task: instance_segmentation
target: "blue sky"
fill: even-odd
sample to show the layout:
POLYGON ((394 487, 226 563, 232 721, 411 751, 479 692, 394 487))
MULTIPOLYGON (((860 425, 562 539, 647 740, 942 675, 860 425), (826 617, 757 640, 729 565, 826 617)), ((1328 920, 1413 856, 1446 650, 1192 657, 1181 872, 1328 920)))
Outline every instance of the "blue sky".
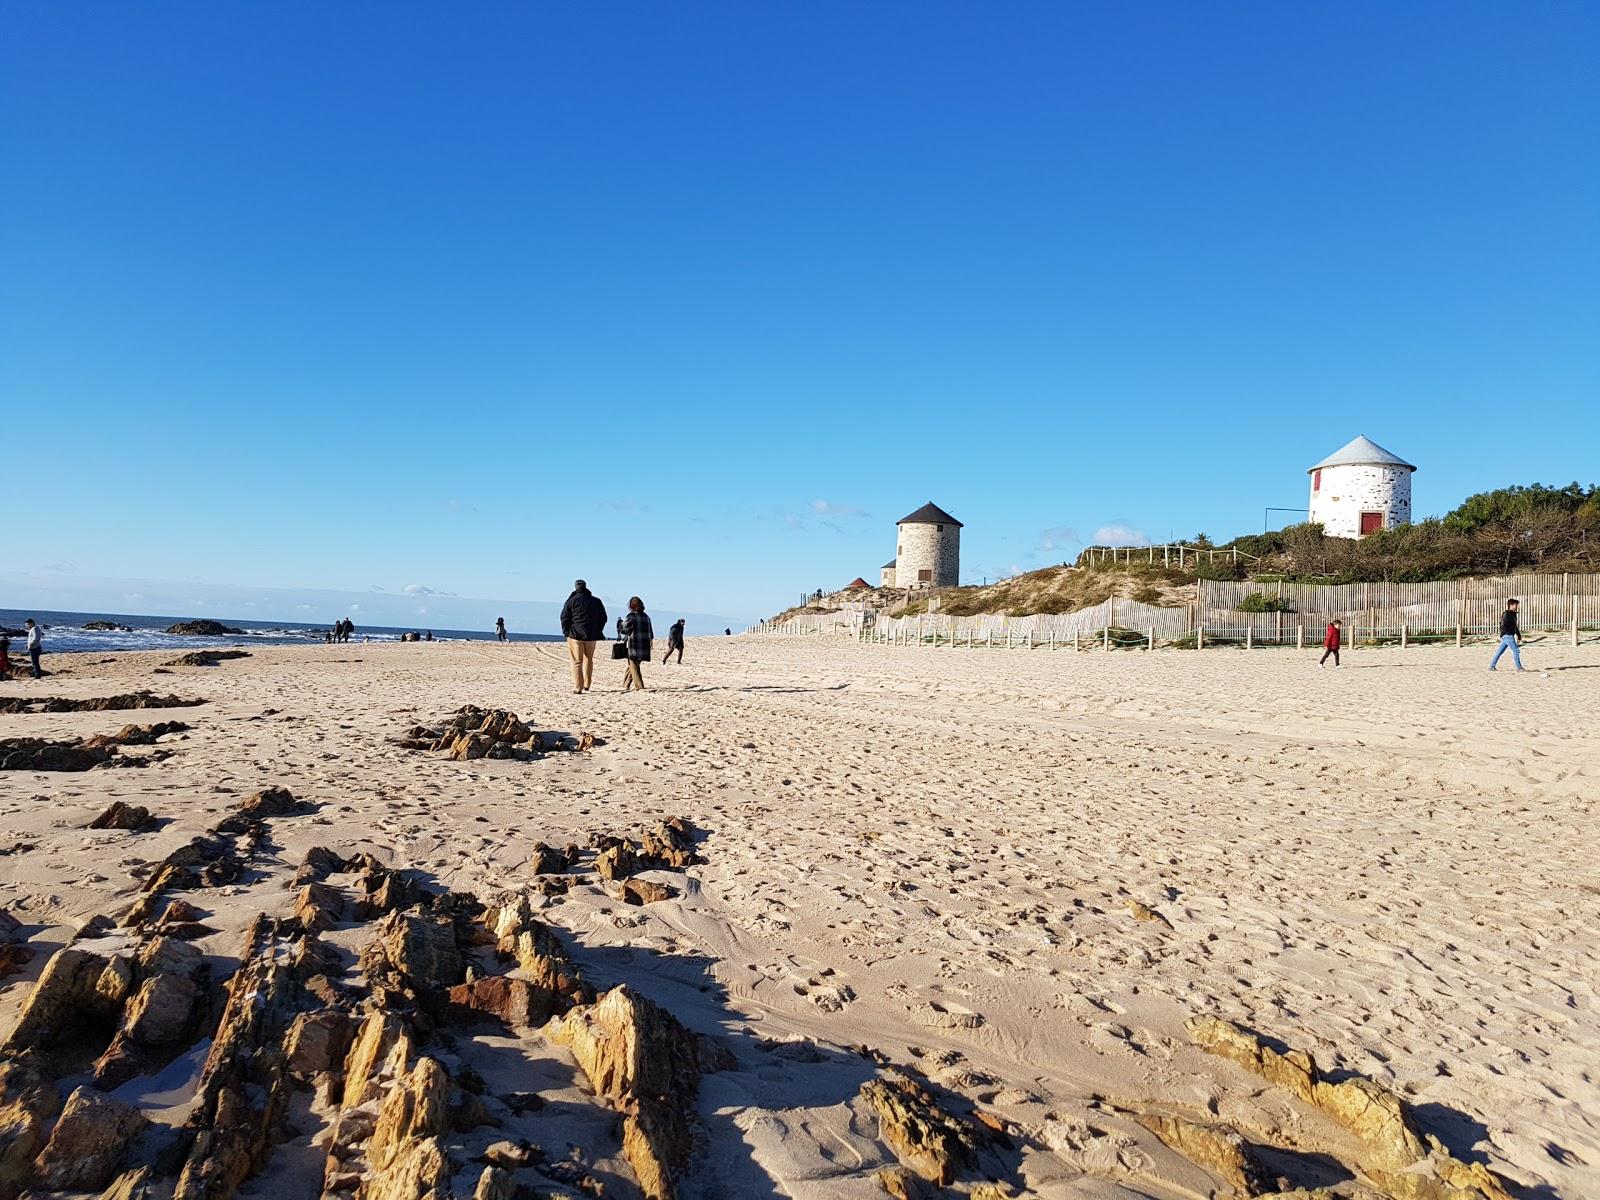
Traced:
POLYGON ((1426 515, 1488 485, 1596 477, 1600 336, 1598 7, 1591 5, 973 4, 249 5, 7 5, 0 17, 0 396, 5 406, 7 523, 0 606, 26 605, 39 572, 64 596, 78 577, 538 601, 562 598, 574 574, 661 608, 749 618, 876 568, 894 552, 893 521, 931 498, 966 522, 962 574, 973 580, 1068 557, 1106 526, 1144 537, 1259 530, 1264 506, 1305 503, 1305 467, 1361 432, 1417 463, 1415 507, 1426 515))

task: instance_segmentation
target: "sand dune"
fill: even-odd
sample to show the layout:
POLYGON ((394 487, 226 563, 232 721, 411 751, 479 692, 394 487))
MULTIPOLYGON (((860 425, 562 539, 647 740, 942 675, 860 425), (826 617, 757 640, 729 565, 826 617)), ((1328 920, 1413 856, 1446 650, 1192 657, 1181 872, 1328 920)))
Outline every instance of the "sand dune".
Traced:
MULTIPOLYGON (((45 960, 86 918, 123 909, 139 895, 138 871, 211 826, 246 794, 277 784, 319 808, 276 824, 255 883, 194 894, 217 931, 196 944, 229 970, 254 912, 288 912, 287 878, 314 844, 416 871, 428 885, 487 895, 528 885, 528 849, 638 830, 677 814, 705 830, 704 863, 672 877, 678 896, 639 908, 586 874, 544 911, 598 989, 626 981, 732 1051, 738 1067, 703 1078, 697 1150, 682 1197, 881 1196, 874 1172, 896 1161, 858 1092, 889 1063, 1008 1123, 1014 1145, 957 1186, 999 1178, 1011 1195, 1186 1197, 1218 1191, 1218 1177, 1167 1146, 1136 1117, 1159 1113, 1237 1128, 1288 1181, 1353 1193, 1369 1150, 1326 1115, 1192 1043, 1184 1022, 1211 1013, 1312 1052, 1325 1070, 1369 1076, 1407 1100, 1417 1125, 1465 1162, 1483 1161, 1528 1196, 1600 1196, 1600 861, 1594 831, 1600 788, 1600 661, 1593 648, 1529 647, 1530 674, 1487 673, 1485 650, 1357 650, 1340 670, 1317 670, 1314 652, 1096 653, 903 649, 781 637, 692 640, 683 667, 648 667, 649 694, 624 695, 613 663, 600 664, 600 691, 573 696, 560 645, 355 645, 260 649, 239 662, 153 674, 164 655, 53 656, 54 678, 0 684, 0 695, 104 696, 148 687, 208 702, 169 712, 192 727, 159 743, 171 755, 140 769, 0 773, 0 906, 19 920, 35 957, 0 987, 0 1031, 9 1028, 45 960), (398 748, 392 740, 467 703, 511 709, 542 731, 598 734, 603 747, 531 761, 458 761, 398 748), (113 799, 148 806, 163 823, 146 834, 84 828, 113 799)), ((565 1051, 531 1034, 462 1048, 491 1087, 583 1091, 565 1051)), ((609 1124, 573 1112, 535 1129, 548 1154, 573 1146, 625 1197, 632 1187, 609 1124)), ((153 714, 82 712, 0 715, 0 737, 80 738, 153 714)), ((315 1128, 242 1194, 317 1195, 315 1128)), ((182 1112, 183 1058, 137 1096, 150 1113, 182 1112)))

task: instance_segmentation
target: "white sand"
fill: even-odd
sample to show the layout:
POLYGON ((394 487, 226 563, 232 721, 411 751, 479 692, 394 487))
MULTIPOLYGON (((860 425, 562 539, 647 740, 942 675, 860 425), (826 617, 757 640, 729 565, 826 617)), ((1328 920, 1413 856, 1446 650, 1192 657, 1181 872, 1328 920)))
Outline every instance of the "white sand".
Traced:
MULTIPOLYGON (((684 814, 710 833, 684 898, 630 909, 585 885, 548 910, 598 983, 629 979, 699 1029, 727 1035, 742 1069, 705 1078, 700 1111, 708 1140, 684 1196, 881 1196, 869 1170, 889 1160, 853 1095, 873 1066, 840 1048, 863 1043, 1004 1114, 1026 1133, 1015 1183, 1040 1196, 1202 1196, 1215 1184, 1110 1106, 1230 1120, 1252 1137, 1348 1157, 1339 1133, 1234 1066, 1190 1048, 1182 1022, 1199 1011, 1222 1014, 1397 1088, 1459 1157, 1481 1158, 1538 1197, 1600 1196, 1600 837, 1600 647, 1529 646, 1525 658, 1545 674, 1487 673, 1487 648, 1351 651, 1342 670, 1317 670, 1314 651, 1099 653, 902 649, 773 637, 691 640, 684 667, 648 667, 649 694, 621 695, 619 667, 599 662, 600 691, 572 696, 563 646, 357 645, 257 650, 249 660, 152 676, 163 655, 53 656, 57 679, 0 684, 0 694, 104 695, 141 686, 207 697, 207 707, 167 712, 0 716, 0 736, 104 733, 129 721, 186 720, 196 727, 170 759, 142 770, 0 774, 0 850, 20 840, 37 848, 0 858, 0 904, 28 924, 39 953, 27 972, 0 984, 0 1029, 6 1028, 47 954, 83 918, 123 906, 138 888, 128 868, 160 858, 250 791, 275 783, 323 806, 317 816, 275 823, 276 881, 314 844, 375 853, 480 895, 525 882, 528 845, 638 829, 659 815, 684 814), (397 749, 386 739, 465 703, 511 708, 542 729, 598 733, 602 749, 535 762, 454 762, 397 749), (81 827, 119 797, 173 820, 139 836, 81 827), (816 1041, 820 1053, 775 1054, 761 1039, 816 1041), (1168 922, 1135 920, 1127 901, 1140 900, 1168 922)), ((194 894, 225 931, 199 944, 229 957, 251 912, 288 903, 288 892, 255 886, 230 897, 194 894)))

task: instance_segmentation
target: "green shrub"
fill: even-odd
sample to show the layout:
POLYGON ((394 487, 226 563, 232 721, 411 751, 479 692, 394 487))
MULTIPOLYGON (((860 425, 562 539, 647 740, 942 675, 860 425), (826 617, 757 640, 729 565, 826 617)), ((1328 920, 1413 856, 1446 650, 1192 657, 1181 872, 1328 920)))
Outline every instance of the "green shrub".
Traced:
POLYGON ((1253 592, 1248 595, 1236 606, 1238 611, 1250 613, 1291 613, 1295 611, 1292 602, 1280 596, 1268 594, 1264 592, 1253 592))

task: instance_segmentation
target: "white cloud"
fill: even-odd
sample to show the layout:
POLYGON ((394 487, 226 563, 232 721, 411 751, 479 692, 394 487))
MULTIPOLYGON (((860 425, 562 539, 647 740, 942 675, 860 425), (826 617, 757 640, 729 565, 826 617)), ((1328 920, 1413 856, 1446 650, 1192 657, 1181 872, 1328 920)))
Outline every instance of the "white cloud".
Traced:
POLYGON ((1049 553, 1081 546, 1081 537, 1075 528, 1064 526, 1047 528, 1039 534, 1036 545, 1036 550, 1049 553))
POLYGON ((408 595, 448 596, 450 593, 424 585, 414 583, 405 585, 402 591, 408 595))
POLYGON ((862 518, 870 517, 869 513, 854 505, 836 503, 821 499, 812 501, 811 511, 819 515, 843 517, 862 518))
POLYGON ((1143 547, 1151 544, 1146 534, 1121 521, 1113 521, 1097 529, 1092 536, 1092 544, 1107 546, 1128 546, 1143 547))

